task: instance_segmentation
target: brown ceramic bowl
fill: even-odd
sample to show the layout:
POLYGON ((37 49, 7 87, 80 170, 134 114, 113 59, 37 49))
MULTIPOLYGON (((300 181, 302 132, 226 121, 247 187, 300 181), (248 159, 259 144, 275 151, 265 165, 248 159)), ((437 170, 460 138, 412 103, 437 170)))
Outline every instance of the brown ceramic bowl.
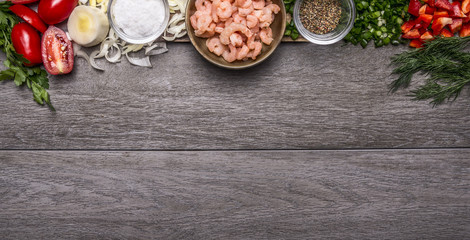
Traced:
POLYGON ((217 56, 213 53, 209 51, 206 45, 206 38, 202 38, 195 36, 194 29, 191 25, 190 21, 190 17, 196 12, 195 0, 189 0, 189 1, 186 7, 186 28, 188 31, 188 35, 192 44, 201 55, 210 62, 220 67, 231 69, 242 69, 254 66, 260 63, 269 57, 274 51, 280 43, 284 33, 286 25, 286 13, 284 5, 282 0, 272 0, 272 2, 278 5, 281 9, 278 14, 275 15, 275 19, 270 27, 271 27, 273 34, 273 42, 268 46, 264 44, 260 55, 257 56, 256 60, 251 59, 244 61, 237 60, 231 63, 224 60, 222 56, 217 56))

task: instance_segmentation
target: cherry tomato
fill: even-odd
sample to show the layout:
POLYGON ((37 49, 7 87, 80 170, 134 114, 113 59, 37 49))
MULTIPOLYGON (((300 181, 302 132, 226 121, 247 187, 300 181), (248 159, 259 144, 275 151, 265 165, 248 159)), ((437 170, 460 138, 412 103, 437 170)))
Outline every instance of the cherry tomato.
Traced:
POLYGON ((46 31, 43 35, 42 39, 41 50, 42 54, 42 58, 45 68, 47 72, 53 75, 64 74, 70 73, 72 71, 74 63, 74 56, 72 43, 68 39, 64 31, 56 27, 51 25, 46 31))
POLYGON ((15 4, 16 5, 12 5, 9 9, 19 17, 31 25, 42 33, 43 33, 47 30, 47 26, 44 23, 40 18, 36 12, 29 8, 23 5, 15 4))
POLYGON ((17 23, 13 28, 11 34, 12 42, 16 52, 23 55, 23 57, 30 61, 30 63, 25 63, 26 66, 33 66, 42 63, 41 52, 41 39, 38 32, 31 26, 27 23, 17 23))
POLYGON ((10 1, 14 4, 27 4, 39 1, 40 0, 12 0, 10 1))
POLYGON ((46 23, 50 25, 56 24, 61 22, 68 18, 73 10, 78 4, 78 0, 40 0, 38 7, 38 13, 42 20, 46 23))

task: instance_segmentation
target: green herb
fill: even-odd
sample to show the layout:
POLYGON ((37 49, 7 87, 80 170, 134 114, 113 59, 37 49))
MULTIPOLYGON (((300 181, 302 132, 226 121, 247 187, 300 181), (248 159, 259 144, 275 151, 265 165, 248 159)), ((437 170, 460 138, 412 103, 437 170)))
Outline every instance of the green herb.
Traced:
POLYGON ((456 36, 451 38, 437 38, 433 41, 424 44, 424 48, 413 50, 396 55, 392 57, 392 65, 396 66, 392 73, 400 76, 390 84, 391 91, 394 92, 400 88, 405 88, 409 86, 414 74, 420 72, 427 76, 425 84, 410 92, 415 100, 423 100, 432 99, 431 103, 435 106, 442 103, 447 100, 452 101, 456 99, 464 87, 470 83, 470 53, 464 50, 470 45, 470 37, 460 38, 456 36))
POLYGON ((299 36, 298 30, 297 29, 294 23, 294 20, 292 19, 295 2, 297 0, 285 0, 283 1, 286 9, 286 13, 290 16, 291 16, 290 20, 287 21, 286 28, 284 34, 285 36, 289 36, 294 40, 296 40, 299 36))
POLYGON ((36 102, 42 105, 45 103, 49 106, 51 110, 55 110, 50 102, 50 97, 46 89, 48 89, 49 85, 46 71, 38 67, 25 67, 23 63, 29 60, 24 59, 21 54, 16 53, 16 52, 11 41, 11 32, 13 27, 19 20, 8 8, 12 5, 10 1, 3 2, 0 2, 0 40, 1 50, 6 53, 6 59, 3 64, 9 69, 0 72, 0 81, 7 80, 14 80, 15 85, 20 86, 26 83, 33 93, 33 97, 36 102))
POLYGON ((407 12, 408 8, 409 0, 354 0, 356 8, 356 17, 354 25, 349 34, 343 39, 347 42, 353 43, 354 45, 359 44, 364 48, 367 46, 370 41, 374 41, 375 47, 379 47, 390 44, 395 45, 402 43, 400 39, 401 33, 401 28, 400 28, 404 21, 408 20, 409 16, 407 12))

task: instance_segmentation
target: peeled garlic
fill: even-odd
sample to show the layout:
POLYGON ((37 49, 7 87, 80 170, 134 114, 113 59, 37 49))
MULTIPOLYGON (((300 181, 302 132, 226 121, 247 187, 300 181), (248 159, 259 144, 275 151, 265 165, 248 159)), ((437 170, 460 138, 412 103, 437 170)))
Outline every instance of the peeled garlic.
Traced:
POLYGON ((70 36, 74 42, 82 46, 87 47, 95 46, 101 42, 105 39, 108 33, 109 27, 109 23, 107 18, 105 14, 97 8, 88 6, 83 6, 83 5, 75 8, 71 14, 68 21, 67 26, 70 36))

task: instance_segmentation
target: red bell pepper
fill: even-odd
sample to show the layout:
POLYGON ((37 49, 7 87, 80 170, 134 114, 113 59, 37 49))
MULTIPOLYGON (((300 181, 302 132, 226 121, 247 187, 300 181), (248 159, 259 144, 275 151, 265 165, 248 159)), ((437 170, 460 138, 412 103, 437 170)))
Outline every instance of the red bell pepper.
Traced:
POLYGON ((413 29, 408 32, 403 34, 402 37, 402 38, 409 39, 419 39, 420 35, 420 34, 418 29, 413 29))
POLYGON ((470 0, 464 0, 462 3, 461 7, 464 14, 466 14, 470 12, 470 0))
POLYGON ((453 21, 452 18, 442 17, 433 21, 432 26, 433 33, 436 35, 438 35, 443 28, 447 25, 452 24, 453 21))
POLYGON ((401 26, 401 28, 403 33, 407 33, 408 32, 416 25, 416 21, 414 20, 410 20, 406 22, 401 26))
POLYGON ((433 18, 434 20, 439 18, 442 17, 449 17, 449 13, 448 12, 444 10, 445 11, 440 11, 436 10, 434 13, 433 18))
POLYGON ((421 35, 419 39, 423 42, 430 41, 434 39, 434 36, 428 31, 425 32, 421 35))
POLYGON ((411 41, 409 46, 411 47, 418 48, 422 48, 423 44, 420 40, 416 39, 415 39, 411 41))
POLYGON ((444 37, 451 37, 455 36, 447 29, 445 28, 441 31, 440 35, 444 37))
POLYGON ((426 13, 427 5, 428 4, 425 4, 422 6, 421 7, 419 10, 419 15, 424 14, 426 13))
POLYGON ((435 8, 428 6, 426 8, 425 14, 431 14, 431 15, 435 12, 435 8))
POLYGON ((422 0, 430 6, 430 7, 434 7, 435 5, 435 0, 422 0))
POLYGON ((460 30, 459 36, 461 37, 465 37, 470 36, 470 24, 465 24, 461 27, 463 28, 460 30))
POLYGON ((449 13, 451 13, 450 16, 453 17, 463 18, 467 16, 463 13, 463 12, 461 8, 461 3, 459 2, 453 2, 452 4, 453 10, 449 13))
POLYGON ((419 0, 410 0, 409 7, 408 6, 408 11, 411 15, 418 16, 419 16, 419 12, 421 7, 421 4, 419 0))
POLYGON ((453 8, 451 4, 448 0, 437 0, 435 1, 435 5, 437 8, 441 8, 444 9, 448 11, 452 11, 453 8))
POLYGON ((456 19, 453 19, 453 21, 451 25, 449 25, 449 29, 450 29, 452 33, 455 33, 460 31, 462 27, 463 22, 464 21, 460 18, 456 19))

